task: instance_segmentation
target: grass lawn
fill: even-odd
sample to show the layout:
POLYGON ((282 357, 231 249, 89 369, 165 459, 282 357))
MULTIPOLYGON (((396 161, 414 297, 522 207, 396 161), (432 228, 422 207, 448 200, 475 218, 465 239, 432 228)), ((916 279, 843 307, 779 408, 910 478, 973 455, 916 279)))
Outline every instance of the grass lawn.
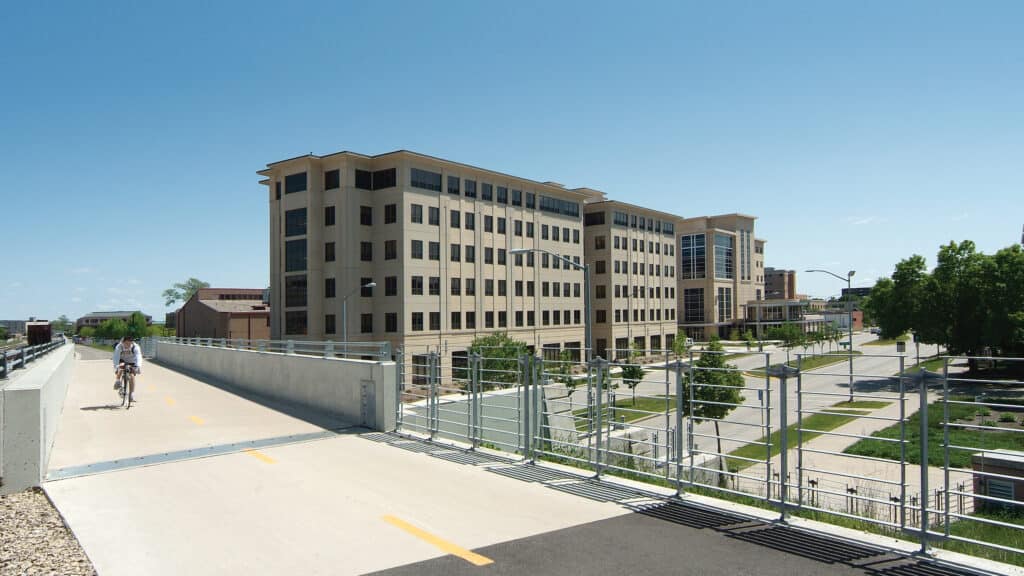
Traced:
MULTIPOLYGON (((636 397, 635 405, 631 397, 619 398, 615 401, 614 416, 616 421, 628 423, 647 418, 652 416, 651 412, 658 413, 664 413, 666 408, 666 397, 644 397, 636 397)), ((577 431, 584 431, 588 429, 587 409, 573 410, 577 431)), ((603 423, 608 423, 609 406, 602 406, 601 417, 603 423)), ((667 404, 670 410, 676 408, 675 395, 669 395, 667 404)))
MULTIPOLYGON (((949 427, 949 442, 954 445, 971 447, 975 450, 950 450, 950 466, 960 468, 971 467, 971 452, 1003 448, 1024 451, 1024 434, 1010 430, 1003 432, 949 427)), ((930 466, 944 466, 943 437, 943 406, 940 401, 929 404, 928 423, 928 462, 930 466)), ((895 460, 900 458, 900 443, 863 439, 847 448, 845 453, 895 460)), ((905 429, 907 463, 917 464, 921 462, 920 445, 920 413, 915 413, 908 419, 905 429)), ((976 414, 990 413, 990 409, 983 406, 949 404, 950 421, 973 420, 976 414)), ((901 436, 898 423, 871 434, 875 437, 897 439, 901 436)), ((953 397, 954 400, 972 400, 972 397, 953 397)))
POLYGON ((840 408, 875 410, 888 406, 892 402, 880 401, 859 400, 857 401, 844 401, 833 405, 833 407, 840 408))
MULTIPOLYGON (((810 370, 839 363, 848 361, 848 354, 844 353, 841 355, 822 355, 803 357, 800 363, 800 367, 802 371, 810 370)), ((766 374, 763 368, 760 368, 747 371, 751 374, 762 377, 766 374)), ((797 359, 793 359, 786 364, 791 367, 796 368, 798 363, 797 359)), ((859 351, 852 351, 854 356, 863 354, 859 351)), ((772 366, 779 366, 779 363, 772 366)))
MULTIPOLYGON (((905 366, 905 372, 914 372, 922 368, 929 371, 941 373, 944 367, 944 360, 941 358, 935 358, 923 361, 919 364, 914 364, 909 366, 905 366)), ((897 372, 894 376, 899 374, 897 372)))
MULTIPOLYGON (((829 414, 812 414, 803 418, 802 422, 804 430, 809 429, 828 431, 836 428, 854 420, 857 416, 869 414, 865 411, 844 409, 833 407, 826 411, 840 413, 845 415, 829 414)), ((746 445, 732 451, 729 455, 761 460, 765 458, 765 438, 761 437, 757 442, 746 445)), ((787 426, 787 448, 794 448, 797 444, 799 437, 797 430, 797 423, 787 426)), ((781 431, 775 431, 770 434, 771 450, 771 456, 777 456, 781 450, 781 431)), ((727 469, 741 470, 757 463, 750 461, 726 458, 727 469)), ((802 438, 805 443, 821 434, 813 432, 802 432, 802 438)), ((887 405, 888 403, 880 402, 877 404, 887 405)), ((861 402, 869 404, 872 402, 861 402)))
POLYGON ((904 334, 895 338, 887 339, 879 339, 861 344, 863 346, 883 346, 894 345, 898 342, 907 342, 911 338, 909 334, 904 334))
MULTIPOLYGON (((994 512, 979 512, 971 516, 1019 525, 1019 528, 1009 528, 966 519, 950 523, 950 536, 957 536, 1016 548, 1024 550, 1024 515, 1007 512, 1002 513, 994 512)), ((985 557, 1004 562, 1020 565, 1024 565, 1024 555, 997 550, 989 549, 983 554, 979 549, 979 545, 949 540, 937 545, 944 549, 985 557)))

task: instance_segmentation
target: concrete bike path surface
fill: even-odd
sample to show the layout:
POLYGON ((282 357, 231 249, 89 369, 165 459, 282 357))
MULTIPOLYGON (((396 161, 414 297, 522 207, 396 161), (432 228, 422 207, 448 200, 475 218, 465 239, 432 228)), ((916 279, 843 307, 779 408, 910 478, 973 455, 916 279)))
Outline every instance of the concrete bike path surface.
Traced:
POLYGON ((82 409, 114 403, 113 376, 109 360, 78 360, 52 461, 51 473, 71 469, 86 474, 45 482, 45 489, 101 575, 134 574, 354 574, 387 569, 455 553, 474 560, 470 550, 626 514, 630 511, 612 503, 595 501, 496 474, 477 466, 461 466, 421 453, 414 441, 406 451, 359 435, 361 428, 331 432, 151 363, 145 367, 138 405, 130 410, 82 409), (313 429, 326 433, 318 439, 195 458, 180 451, 188 447, 221 446, 232 441, 286 436, 313 429), (89 471, 81 467, 86 463, 154 453, 157 449, 175 451, 183 460, 142 462, 149 465, 89 471))

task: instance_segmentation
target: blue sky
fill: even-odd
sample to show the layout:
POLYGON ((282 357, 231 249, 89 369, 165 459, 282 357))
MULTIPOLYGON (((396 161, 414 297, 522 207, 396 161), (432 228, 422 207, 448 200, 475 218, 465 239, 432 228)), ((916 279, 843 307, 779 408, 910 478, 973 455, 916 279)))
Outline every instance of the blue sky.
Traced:
MULTIPOLYGON (((260 287, 268 284, 267 199, 255 173, 265 163, 310 152, 322 154, 345 149, 372 154, 403 148, 522 176, 603 190, 612 198, 689 216, 739 211, 758 216, 757 236, 767 239, 766 265, 801 270, 814 267, 858 271, 854 284, 869 285, 902 258, 918 252, 932 260, 939 244, 969 238, 988 253, 1020 240, 1024 206, 1024 2, 768 2, 660 3, 548 2, 224 2, 11 2, 0 21, 0 160, 4 263, 0 270, 0 318, 78 316, 95 309, 136 308, 162 318, 162 290, 193 275, 217 286, 260 287)), ((840 292, 840 282, 825 275, 800 274, 798 290, 823 297, 840 292)))

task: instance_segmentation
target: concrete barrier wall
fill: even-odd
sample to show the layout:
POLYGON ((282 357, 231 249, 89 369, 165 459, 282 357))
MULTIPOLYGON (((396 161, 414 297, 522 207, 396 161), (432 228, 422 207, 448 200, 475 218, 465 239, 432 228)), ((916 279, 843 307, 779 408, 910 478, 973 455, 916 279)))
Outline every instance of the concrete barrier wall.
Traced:
POLYGON ((0 391, 0 471, 4 483, 0 488, 0 495, 39 485, 44 476, 57 430, 67 391, 72 378, 74 362, 74 346, 65 345, 30 364, 25 372, 18 372, 14 379, 4 384, 0 391))
POLYGON ((380 431, 395 430, 397 367, 394 362, 383 362, 306 356, 158 342, 154 359, 162 365, 202 375, 247 393, 313 410, 380 431))

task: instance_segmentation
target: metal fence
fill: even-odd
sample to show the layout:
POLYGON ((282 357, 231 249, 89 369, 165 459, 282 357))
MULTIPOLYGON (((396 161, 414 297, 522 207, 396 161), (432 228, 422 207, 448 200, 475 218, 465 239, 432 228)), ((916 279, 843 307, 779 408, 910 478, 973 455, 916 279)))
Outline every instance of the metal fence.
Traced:
POLYGON ((334 358, 361 359, 379 361, 388 361, 392 359, 390 342, 349 342, 282 340, 257 340, 243 339, 162 337, 155 341, 185 345, 233 349, 334 358))
POLYGON ((34 346, 26 346, 14 349, 0 351, 0 379, 7 379, 14 370, 27 368, 29 364, 66 343, 65 338, 58 338, 47 343, 34 346))
POLYGON ((459 357, 426 348, 420 351, 400 350, 396 357, 400 365, 398 421, 399 431, 519 454, 525 461, 548 460, 576 466, 594 473, 622 476, 689 491, 711 491, 777 510, 783 519, 792 514, 846 523, 919 540, 924 550, 934 541, 984 547, 1008 555, 1024 554, 1024 451, 1024 427, 1024 359, 941 357, 942 371, 908 368, 904 355, 796 354, 786 367, 768 353, 694 352, 683 358, 664 350, 608 351, 621 361, 583 360, 584 350, 504 359, 484 351, 459 357), (997 363, 997 368, 979 372, 984 363, 997 363))

